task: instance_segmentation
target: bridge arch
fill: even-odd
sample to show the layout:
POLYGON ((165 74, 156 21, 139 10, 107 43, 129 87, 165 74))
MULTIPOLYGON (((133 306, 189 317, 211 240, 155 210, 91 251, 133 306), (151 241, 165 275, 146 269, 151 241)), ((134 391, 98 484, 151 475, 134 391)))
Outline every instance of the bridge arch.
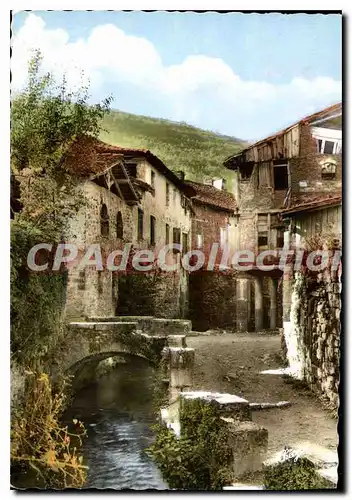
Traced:
POLYGON ((133 322, 78 322, 68 324, 67 333, 64 344, 61 349, 61 365, 64 372, 74 376, 82 370, 85 365, 96 362, 97 364, 104 359, 118 355, 124 355, 135 356, 146 359, 152 366, 156 367, 162 359, 162 350, 167 344, 167 337, 155 337, 147 335, 137 329, 137 323, 133 322))
POLYGON ((155 369, 155 363, 142 354, 133 354, 125 350, 120 350, 116 351, 108 351, 100 353, 94 354, 89 355, 79 361, 75 363, 67 370, 67 374, 75 377, 88 365, 97 367, 101 362, 109 358, 122 357, 127 360, 132 360, 135 358, 139 359, 143 359, 151 366, 155 369))

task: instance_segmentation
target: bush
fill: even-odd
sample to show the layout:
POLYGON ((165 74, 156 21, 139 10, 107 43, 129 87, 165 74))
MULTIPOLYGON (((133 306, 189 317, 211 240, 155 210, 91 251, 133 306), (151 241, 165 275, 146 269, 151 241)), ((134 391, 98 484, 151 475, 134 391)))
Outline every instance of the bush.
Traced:
POLYGON ((82 443, 82 438, 86 433, 83 424, 75 419, 73 422, 77 429, 77 433, 69 433, 67 426, 63 427, 60 422, 60 418, 65 408, 66 398, 66 381, 61 390, 55 393, 52 389, 48 375, 44 373, 40 374, 26 371, 26 391, 22 404, 12 411, 11 428, 11 464, 13 469, 34 470, 36 474, 37 487, 50 488, 82 487, 85 481, 87 468, 83 463, 83 456, 78 454, 78 449, 82 443), (75 446, 72 445, 75 440, 75 446))
POLYGON ((161 470, 164 479, 172 489, 191 490, 221 490, 225 484, 231 483, 232 475, 231 463, 232 451, 228 444, 227 428, 220 419, 215 407, 210 404, 205 404, 199 400, 185 401, 180 413, 180 418, 182 433, 178 439, 173 432, 161 425, 156 426, 156 440, 154 444, 148 451, 151 455, 161 470))
POLYGON ((330 487, 328 481, 318 475, 314 465, 306 458, 291 458, 277 464, 264 467, 263 473, 264 475, 264 486, 266 490, 275 490, 273 491, 290 490, 325 489, 330 487))
POLYGON ((55 344, 61 333, 62 321, 62 313, 65 299, 66 283, 67 277, 66 273, 33 273, 26 267, 26 259, 28 252, 33 245, 38 243, 40 231, 29 222, 15 219, 11 224, 11 351, 14 359, 24 366, 36 364, 44 357, 55 344))

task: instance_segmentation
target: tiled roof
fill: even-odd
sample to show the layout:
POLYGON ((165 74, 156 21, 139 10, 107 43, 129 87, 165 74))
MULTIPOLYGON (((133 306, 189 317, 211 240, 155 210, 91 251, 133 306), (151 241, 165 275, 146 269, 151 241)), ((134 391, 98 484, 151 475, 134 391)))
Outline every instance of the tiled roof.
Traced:
POLYGON ((92 137, 88 136, 82 136, 75 140, 65 155, 64 163, 68 171, 73 174, 83 177, 100 174, 107 170, 119 161, 123 159, 123 153, 115 148, 92 137))
POLYGON ((82 136, 73 143, 69 151, 65 156, 65 163, 68 170, 80 176, 86 176, 100 174, 107 170, 121 159, 144 158, 169 180, 188 196, 190 197, 194 195, 194 190, 185 184, 179 177, 166 167, 162 160, 156 156, 148 149, 130 148, 108 144, 89 136, 82 136))
POLYGON ((248 146, 239 153, 230 156, 223 161, 225 165, 230 159, 241 155, 252 148, 258 146, 262 143, 268 142, 272 140, 278 136, 282 135, 289 131, 292 128, 299 124, 309 123, 327 115, 335 111, 338 111, 342 109, 342 104, 343 103, 339 102, 313 114, 307 116, 301 119, 289 126, 284 129, 277 132, 248 146))
POLYGON ((301 195, 292 199, 289 207, 283 210, 282 213, 283 216, 287 216, 298 212, 314 210, 320 208, 324 208, 330 206, 341 204, 342 200, 342 196, 341 192, 334 192, 334 193, 304 194, 301 195))
POLYGON ((186 184, 190 186, 195 190, 196 194, 192 201, 201 203, 205 204, 224 210, 232 212, 236 210, 237 206, 236 201, 232 193, 224 190, 220 190, 211 185, 203 184, 191 181, 186 181, 186 184))

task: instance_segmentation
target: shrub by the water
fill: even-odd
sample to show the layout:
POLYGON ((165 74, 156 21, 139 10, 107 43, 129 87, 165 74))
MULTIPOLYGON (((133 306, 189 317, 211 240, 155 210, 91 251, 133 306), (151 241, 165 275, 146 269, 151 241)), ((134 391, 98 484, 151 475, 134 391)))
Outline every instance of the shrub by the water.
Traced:
POLYGON ((163 425, 155 425, 156 435, 156 441, 148 450, 160 469, 164 479, 172 489, 189 490, 221 490, 224 485, 231 482, 232 474, 231 465, 232 451, 228 443, 227 428, 220 419, 216 409, 213 405, 204 403, 198 399, 193 401, 185 401, 180 412, 180 419, 182 432, 179 438, 171 431, 163 425))

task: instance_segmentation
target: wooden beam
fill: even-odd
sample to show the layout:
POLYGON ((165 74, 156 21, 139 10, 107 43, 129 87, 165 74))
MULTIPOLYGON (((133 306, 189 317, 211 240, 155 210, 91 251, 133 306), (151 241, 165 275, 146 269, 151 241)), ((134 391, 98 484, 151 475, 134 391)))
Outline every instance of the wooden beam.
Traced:
POLYGON ((108 172, 104 174, 105 180, 109 190, 110 190, 111 186, 115 183, 114 182, 111 178, 111 173, 109 170, 108 172))
POLYGON ((125 201, 125 199, 123 195, 120 187, 111 169, 111 174, 114 181, 116 187, 121 198, 121 199, 125 201))
POLYGON ((130 182, 126 179, 116 179, 116 182, 119 184, 127 184, 130 182))
POLYGON ((133 194, 137 201, 139 200, 138 194, 136 192, 127 172, 125 167, 123 163, 122 163, 118 166, 120 166, 127 180, 128 180, 128 184, 133 194))

